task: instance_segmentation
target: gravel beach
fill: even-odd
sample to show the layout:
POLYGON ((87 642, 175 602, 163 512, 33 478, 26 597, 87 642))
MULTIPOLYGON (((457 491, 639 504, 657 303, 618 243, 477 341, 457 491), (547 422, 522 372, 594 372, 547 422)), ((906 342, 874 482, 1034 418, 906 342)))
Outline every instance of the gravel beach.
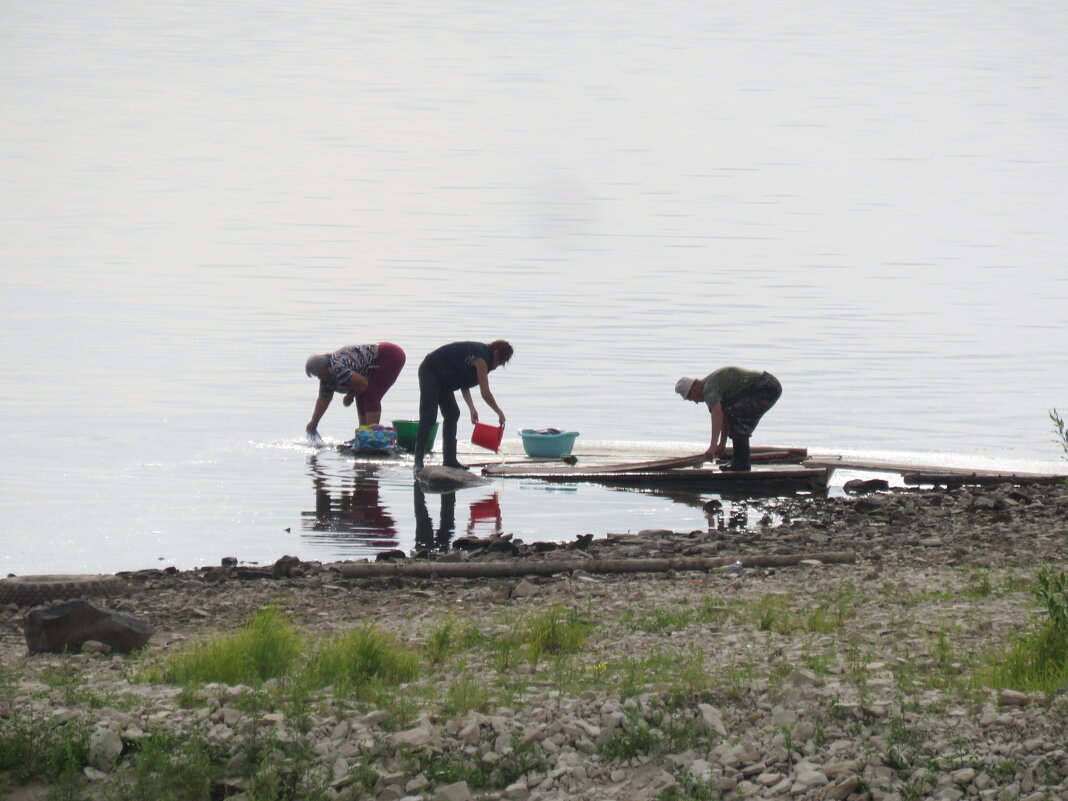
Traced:
MULTIPOLYGON (((767 508, 768 526, 738 529, 709 506, 707 529, 598 536, 562 531, 560 544, 525 545, 507 537, 457 540, 449 551, 397 562, 561 564, 559 573, 498 578, 346 578, 343 567, 282 558, 273 566, 216 565, 193 571, 148 570, 122 574, 123 590, 89 602, 149 623, 155 632, 141 656, 122 655, 92 642, 75 654, 28 654, 22 627, 29 605, 0 605, 0 735, 9 744, 18 725, 50 731, 83 723, 89 749, 76 797, 109 798, 134 771, 139 742, 159 731, 211 743, 221 768, 212 780, 211 798, 265 798, 247 765, 250 731, 272 743, 277 770, 299 774, 278 797, 464 801, 468 799, 556 799, 809 798, 1068 801, 1068 687, 1042 692, 991 684, 984 669, 1044 620, 1033 591, 1037 568, 1068 569, 1068 486, 1003 485, 888 491, 838 498, 803 497, 749 502, 767 508), (344 695, 327 686, 304 698, 302 715, 280 701, 249 703, 252 697, 283 698, 276 680, 261 689, 210 682, 190 689, 143 680, 150 667, 208 637, 225 637, 270 605, 314 640, 370 623, 424 659, 420 676, 374 697, 344 695), (553 610, 565 612, 582 627, 582 642, 564 652, 504 659, 490 646, 553 610), (609 560, 722 558, 712 570, 606 573, 582 567, 609 560), (770 555, 797 556, 795 565, 747 567, 747 561, 770 555), (424 656, 442 630, 456 635, 436 662, 424 656), (832 563, 817 557, 831 553, 849 557, 832 563)), ((50 783, 12 769, 0 774, 0 797, 26 801, 49 797, 50 783)))

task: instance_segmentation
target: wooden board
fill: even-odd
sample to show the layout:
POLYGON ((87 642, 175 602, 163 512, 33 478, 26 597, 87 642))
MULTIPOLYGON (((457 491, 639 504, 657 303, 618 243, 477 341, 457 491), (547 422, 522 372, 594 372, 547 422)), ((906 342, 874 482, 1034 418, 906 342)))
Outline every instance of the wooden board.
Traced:
POLYGON ((977 470, 973 468, 953 468, 928 465, 906 464, 858 459, 848 459, 836 456, 823 456, 802 461, 803 466, 827 468, 831 470, 842 469, 877 472, 889 472, 914 475, 937 475, 953 477, 1003 478, 1007 480, 1012 478, 1041 480, 1048 479, 1055 481, 1063 476, 1037 473, 988 470, 977 470))
MULTIPOLYGON (((515 476, 522 475, 539 476, 563 470, 573 470, 586 474, 607 474, 668 471, 699 466, 709 461, 702 453, 685 456, 625 463, 588 464, 580 459, 577 467, 565 468, 559 459, 537 460, 533 459, 522 461, 485 464, 484 474, 491 476, 515 476)), ((768 462, 799 463, 808 451, 802 448, 772 448, 766 446, 762 448, 754 448, 751 453, 751 462, 759 464, 768 462)))
POLYGON ((698 465, 706 461, 703 454, 689 456, 630 463, 565 466, 559 459, 550 462, 526 463, 504 463, 486 466, 483 471, 488 476, 540 476, 557 473, 578 473, 585 474, 618 473, 641 471, 670 470, 698 465))
POLYGON ((748 472, 727 472, 716 469, 688 468, 684 469, 612 471, 608 470, 593 470, 579 467, 532 470, 518 466, 503 465, 496 468, 486 468, 483 474, 495 478, 532 478, 553 482, 594 482, 608 485, 644 487, 653 486, 685 486, 695 488, 708 488, 726 485, 783 483, 825 486, 829 471, 825 468, 784 465, 771 465, 758 467, 748 472))
POLYGON ((1003 473, 989 474, 965 473, 954 472, 948 473, 930 469, 920 472, 906 472, 902 474, 902 481, 908 485, 987 485, 1003 483, 1028 484, 1056 484, 1068 481, 1068 476, 1060 475, 1036 474, 1007 474, 1003 473))

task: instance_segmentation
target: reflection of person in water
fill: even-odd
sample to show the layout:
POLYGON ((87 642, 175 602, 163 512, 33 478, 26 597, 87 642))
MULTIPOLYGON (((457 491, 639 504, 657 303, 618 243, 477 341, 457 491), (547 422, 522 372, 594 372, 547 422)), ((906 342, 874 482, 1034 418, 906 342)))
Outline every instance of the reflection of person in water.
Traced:
POLYGON ((728 512, 724 514, 723 503, 719 500, 712 500, 705 504, 703 508, 708 522, 708 531, 720 531, 744 529, 748 526, 748 505, 745 500, 735 501, 730 507, 728 512))
POLYGON ((440 495, 440 523, 436 531, 426 503, 426 495, 417 480, 414 484, 414 505, 416 528, 415 541, 416 551, 448 551, 455 529, 455 514, 456 492, 444 493, 440 495))
POLYGON ((319 465, 316 457, 309 459, 315 493, 315 512, 303 512, 305 530, 340 534, 357 535, 369 544, 379 547, 394 547, 398 544, 397 524, 381 500, 379 482, 372 472, 377 468, 369 467, 352 475, 352 486, 330 491, 329 477, 319 465))

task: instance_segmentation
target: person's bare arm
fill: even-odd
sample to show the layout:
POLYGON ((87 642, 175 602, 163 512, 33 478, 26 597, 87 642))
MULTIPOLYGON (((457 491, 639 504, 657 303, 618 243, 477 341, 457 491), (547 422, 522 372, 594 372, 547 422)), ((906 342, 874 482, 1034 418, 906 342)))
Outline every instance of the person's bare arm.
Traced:
POLYGON ((332 400, 332 395, 318 397, 315 404, 312 417, 306 426, 306 432, 311 433, 317 431, 317 427, 330 404, 332 400))
POLYGON ((344 397, 343 402, 346 407, 350 406, 354 402, 355 398, 367 390, 369 384, 368 380, 361 375, 354 372, 350 377, 347 383, 347 387, 349 391, 344 397))
POLYGON ((725 416, 721 402, 718 402, 710 408, 711 428, 711 436, 710 445, 705 455, 711 458, 716 458, 724 456, 726 445, 726 433, 725 416))
POLYGON ((474 363, 479 386, 482 399, 498 414, 499 421, 499 425, 503 426, 506 420, 505 416, 496 401, 490 389, 488 378, 488 364, 482 359, 476 359, 474 363))
POLYGON ((461 388, 461 394, 469 410, 472 424, 478 424, 478 415, 477 410, 473 402, 469 389, 465 388, 461 388))

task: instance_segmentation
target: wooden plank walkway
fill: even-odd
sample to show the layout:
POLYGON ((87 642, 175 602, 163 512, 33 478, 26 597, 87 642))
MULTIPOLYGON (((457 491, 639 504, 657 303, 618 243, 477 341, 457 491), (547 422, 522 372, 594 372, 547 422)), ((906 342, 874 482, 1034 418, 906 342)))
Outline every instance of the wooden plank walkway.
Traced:
POLYGON ((850 458, 832 455, 807 458, 807 449, 766 446, 752 449, 753 470, 744 473, 724 472, 709 464, 703 454, 625 463, 604 462, 608 454, 566 460, 532 459, 485 464, 482 473, 489 478, 531 478, 551 482, 592 482, 621 487, 653 487, 705 491, 724 489, 781 487, 821 489, 827 486, 830 475, 837 469, 898 473, 906 484, 933 484, 954 485, 1008 482, 1019 483, 1055 483, 1066 480, 1064 475, 946 467, 850 458))
POLYGON ((1029 483, 1056 483, 1064 481, 1068 476, 1052 474, 968 468, 959 468, 857 459, 850 459, 837 456, 823 456, 806 459, 801 463, 805 466, 825 468, 829 470, 842 469, 873 472, 887 472, 901 474, 906 484, 932 484, 963 483, 986 484, 1004 482, 1029 483))
POLYGON ((502 465, 484 467, 483 474, 492 478, 531 478, 553 482, 593 482, 616 486, 647 487, 651 486, 711 489, 725 486, 781 484, 821 487, 825 486, 830 471, 826 468, 791 465, 761 465, 748 472, 725 472, 715 468, 688 468, 611 470, 611 466, 590 468, 555 465, 502 465))
MULTIPOLYGON (((538 458, 526 458, 521 460, 469 463, 473 467, 483 467, 486 475, 502 475, 499 471, 504 470, 512 477, 523 475, 539 475, 559 469, 567 469, 563 465, 569 465, 570 469, 589 474, 608 474, 632 472, 654 472, 701 466, 709 461, 703 453, 684 456, 625 463, 603 461, 605 456, 571 456, 558 459, 538 458)), ((766 447, 752 448, 751 461, 755 464, 778 463, 799 465, 807 455, 807 448, 766 447)), ((732 456, 728 447, 726 456, 732 456)))

